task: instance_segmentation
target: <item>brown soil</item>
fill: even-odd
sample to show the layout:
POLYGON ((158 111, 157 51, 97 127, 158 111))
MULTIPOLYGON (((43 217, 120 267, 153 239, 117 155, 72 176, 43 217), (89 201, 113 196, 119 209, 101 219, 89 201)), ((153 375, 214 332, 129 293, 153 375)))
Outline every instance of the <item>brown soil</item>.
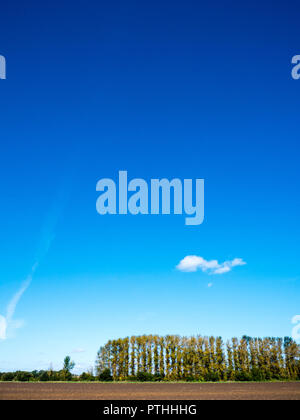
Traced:
POLYGON ((9 382, 5 383, 0 383, 0 400, 49 400, 53 399, 60 400, 161 400, 242 400, 246 399, 255 400, 300 400, 300 382, 280 383, 178 383, 109 383, 105 384, 101 383, 20 383, 9 382))

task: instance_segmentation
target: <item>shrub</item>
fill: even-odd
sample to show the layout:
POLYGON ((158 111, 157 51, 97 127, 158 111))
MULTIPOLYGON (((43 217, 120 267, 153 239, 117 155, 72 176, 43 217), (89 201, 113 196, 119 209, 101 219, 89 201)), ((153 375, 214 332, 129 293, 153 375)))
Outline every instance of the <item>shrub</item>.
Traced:
POLYGON ((113 377, 112 377, 110 369, 106 369, 104 370, 98 375, 98 379, 101 381, 112 381, 113 379, 113 377))
POLYGON ((93 381, 95 380, 94 376, 90 373, 83 372, 80 376, 79 379, 81 381, 93 381))
MULTIPOLYGON (((187 376, 185 379, 185 381, 190 382, 195 382, 196 380, 194 376, 187 376)), ((211 378, 210 380, 212 380, 211 378)))
POLYGON ((41 381, 49 381, 49 375, 47 371, 40 371, 38 376, 38 380, 41 381))
POLYGON ((251 379, 254 381, 256 381, 260 382, 265 380, 266 379, 265 376, 261 370, 257 368, 253 368, 251 372, 251 379))
POLYGON ((72 374, 70 372, 63 369, 63 370, 58 371, 56 374, 57 380, 60 381, 71 381, 72 379, 72 374))
POLYGON ((131 375, 127 377, 126 380, 129 381, 137 381, 137 379, 135 375, 131 375))
POLYGON ((39 376, 41 371, 40 371, 35 370, 31 372, 32 378, 33 379, 38 379, 39 376))
POLYGON ((243 381, 241 382, 247 381, 251 381, 252 377, 252 375, 250 373, 243 371, 239 372, 238 371, 235 375, 235 380, 238 381, 243 381))
POLYGON ((10 372, 5 372, 7 373, 3 373, 1 377, 1 380, 4 381, 13 381, 15 374, 16 373, 10 372))
POLYGON ((136 378, 138 381, 145 382, 153 381, 154 379, 154 375, 150 373, 146 372, 138 372, 136 376, 136 378))
POLYGON ((20 371, 15 372, 14 381, 26 382, 30 381, 33 377, 31 373, 30 372, 20 371))
POLYGON ((212 382, 216 382, 220 380, 219 374, 216 372, 207 372, 204 377, 205 381, 212 382))

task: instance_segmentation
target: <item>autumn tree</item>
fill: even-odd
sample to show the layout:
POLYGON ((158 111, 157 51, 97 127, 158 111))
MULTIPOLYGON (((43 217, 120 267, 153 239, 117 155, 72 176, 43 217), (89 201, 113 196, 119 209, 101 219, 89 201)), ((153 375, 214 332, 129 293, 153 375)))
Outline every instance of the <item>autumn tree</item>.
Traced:
MULTIPOLYGON (((129 378, 139 378, 139 380, 153 380, 155 375, 156 379, 175 380, 218 381, 233 380, 246 381, 250 380, 259 381, 273 379, 288 379, 293 380, 300 379, 300 353, 299 346, 295 341, 288 337, 284 339, 268 337, 264 338, 255 338, 244 336, 239 339, 234 337, 224 345, 222 337, 204 337, 200 336, 182 337, 175 335, 169 335, 162 337, 155 335, 142 336, 111 340, 101 347, 97 353, 96 368, 98 378, 102 372, 111 372, 114 380, 125 380, 129 378)), ((66 363, 63 372, 70 372, 73 363, 65 358, 66 363)))

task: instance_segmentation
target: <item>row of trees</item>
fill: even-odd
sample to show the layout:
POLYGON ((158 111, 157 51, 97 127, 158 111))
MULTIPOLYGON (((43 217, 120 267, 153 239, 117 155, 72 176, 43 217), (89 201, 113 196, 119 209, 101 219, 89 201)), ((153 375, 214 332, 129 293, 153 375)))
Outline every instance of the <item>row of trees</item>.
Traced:
POLYGON ((175 335, 168 335, 164 337, 153 335, 143 335, 109 341, 98 350, 96 365, 97 374, 111 372, 113 380, 135 380, 143 377, 146 380, 155 380, 218 381, 231 380, 242 381, 253 380, 257 381, 268 380, 300 380, 300 347, 290 337, 280 338, 253 338, 245 336, 241 339, 234 338, 224 343, 221 337, 182 337, 175 335))
POLYGON ((52 369, 29 372, 23 371, 0 373, 0 381, 113 381, 131 380, 136 381, 175 381, 179 380, 190 381, 223 381, 228 380, 234 381, 292 380, 300 380, 300 347, 290 338, 253 338, 245 336, 241 339, 234 338, 224 343, 221 337, 184 337, 169 335, 165 337, 149 335, 111 340, 100 349, 97 355, 96 366, 96 377, 92 372, 83 372, 80 376, 70 373, 75 365, 68 355, 64 360, 63 368, 57 372, 52 369))
MULTIPOLYGON (((63 363, 63 368, 58 371, 53 370, 51 365, 48 370, 35 370, 30 372, 26 371, 0 372, 0 381, 7 381, 30 382, 45 382, 49 381, 53 382, 62 381, 112 381, 113 379, 109 370, 106 370, 100 373, 96 376, 94 376, 92 367, 88 372, 84 372, 80 375, 72 374, 71 371, 75 368, 75 363, 71 360, 70 356, 66 356, 63 363)), ((144 380, 141 377, 140 380, 144 380)))
POLYGON ((0 381, 19 381, 23 382, 36 381, 67 381, 74 380, 74 375, 70 372, 74 369, 75 364, 68 355, 66 356, 63 363, 63 368, 58 371, 54 371, 52 367, 47 370, 35 370, 31 372, 25 371, 6 372, 0 373, 0 381))

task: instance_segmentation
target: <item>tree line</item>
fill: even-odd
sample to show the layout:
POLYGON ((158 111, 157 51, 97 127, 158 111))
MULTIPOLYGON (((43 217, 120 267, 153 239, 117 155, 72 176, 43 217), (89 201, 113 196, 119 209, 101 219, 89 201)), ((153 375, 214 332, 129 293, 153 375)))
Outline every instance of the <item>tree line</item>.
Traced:
POLYGON ((277 380, 300 380, 300 345, 290 338, 254 338, 245 336, 240 339, 234 338, 224 343, 221 337, 181 337, 177 335, 168 335, 164 337, 156 335, 142 335, 110 340, 98 350, 94 374, 93 369, 78 375, 71 373, 75 365, 69 356, 65 357, 62 369, 55 372, 51 366, 48 370, 33 371, 29 372, 25 371, 7 372, 0 373, 0 380, 5 381, 129 381, 254 381, 277 380))
POLYGON ((0 381, 10 381, 31 382, 58 381, 70 381, 77 377, 70 372, 75 367, 75 363, 71 360, 70 356, 65 356, 63 363, 63 368, 58 371, 54 371, 52 367, 47 370, 35 370, 30 372, 26 371, 3 372, 2 374, 0 371, 0 381))
POLYGON ((283 380, 300 380, 300 347, 295 341, 288 337, 283 338, 254 338, 245 336, 240 339, 234 338, 224 343, 222 337, 181 337, 177 335, 168 335, 164 337, 156 335, 142 335, 110 340, 98 350, 96 368, 97 375, 111 375, 113 380, 117 381, 128 380, 205 381, 244 381, 283 380))

